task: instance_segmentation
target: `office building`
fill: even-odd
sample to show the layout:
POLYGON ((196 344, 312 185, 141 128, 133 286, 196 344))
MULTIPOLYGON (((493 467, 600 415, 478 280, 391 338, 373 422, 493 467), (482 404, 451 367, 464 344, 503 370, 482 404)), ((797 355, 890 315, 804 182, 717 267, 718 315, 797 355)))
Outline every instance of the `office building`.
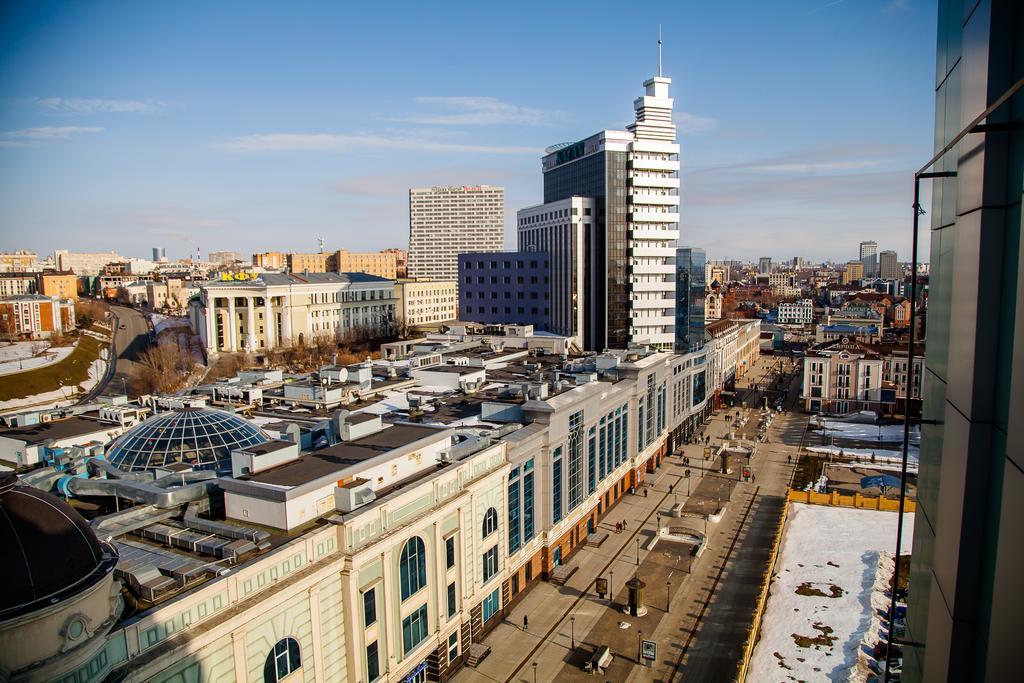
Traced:
MULTIPOLYGON (((662 350, 671 350, 675 343, 675 248, 679 235, 679 150, 672 121, 673 100, 669 96, 670 79, 659 75, 644 82, 645 94, 634 101, 635 120, 625 131, 605 130, 580 141, 551 147, 542 160, 545 206, 577 196, 594 198, 597 214, 589 234, 584 233, 584 287, 586 291, 583 338, 584 349, 622 348, 631 343, 645 343, 662 350)), ((561 267, 562 259, 554 260, 555 268, 561 267)))
POLYGON ((201 285, 201 296, 190 301, 190 321, 209 353, 246 351, 255 352, 280 346, 307 343, 327 335, 340 340, 350 335, 361 336, 383 335, 393 331, 397 313, 393 281, 359 273, 315 273, 295 274, 266 273, 242 280, 209 281, 201 285))
POLYGON ((767 274, 771 273, 772 269, 772 259, 769 257, 760 257, 758 264, 758 274, 767 274))
POLYGON ((573 196, 562 200, 525 208, 517 213, 518 248, 520 252, 546 252, 550 265, 550 302, 549 331, 576 339, 579 344, 583 341, 584 317, 587 306, 587 264, 584 259, 587 252, 588 238, 596 228, 598 217, 598 201, 591 197, 573 196))
POLYGON ((24 250, 0 253, 0 273, 19 272, 25 272, 37 268, 38 257, 36 252, 24 250))
POLYGON ((99 275, 106 265, 113 262, 119 262, 124 260, 115 251, 96 253, 76 253, 65 250, 55 250, 56 268, 61 271, 71 271, 80 276, 87 275, 99 275))
POLYGON ((865 269, 863 261, 851 261, 846 264, 842 277, 842 284, 846 285, 848 284, 859 283, 865 278, 865 269))
POLYGON ((706 254, 703 249, 688 247, 676 248, 676 294, 677 298, 675 317, 675 350, 680 353, 698 350, 704 346, 706 311, 706 289, 705 276, 706 254))
POLYGON ((400 333, 415 328, 439 328, 442 323, 453 321, 458 317, 458 305, 459 289, 457 281, 399 280, 395 286, 395 294, 397 302, 397 319, 400 333))
MULTIPOLYGON (((994 111, 927 171, 957 173, 956 177, 932 180, 932 203, 922 221, 931 220, 930 268, 922 432, 906 635, 903 646, 903 681, 1014 680, 1019 677, 1020 614, 1024 611, 1024 569, 1020 525, 1024 515, 1024 381, 1021 323, 1024 317, 1021 281, 1021 180, 1024 163, 1019 92, 994 111)), ((939 0, 936 94, 936 154, 1024 76, 1023 5, 1015 0, 961 1, 939 0)))
POLYGON ((859 259, 864 267, 864 275, 867 277, 878 277, 878 256, 877 243, 873 241, 865 241, 860 243, 859 248, 859 259))
POLYGON ((252 266, 265 270, 287 270, 288 266, 288 255, 282 252, 265 252, 252 254, 252 266))
POLYGON ((550 325, 551 305, 550 261, 547 252, 492 252, 488 253, 460 254, 458 283, 460 320, 491 324, 507 324, 532 325, 538 329, 548 329, 550 325))
POLYGON ((902 280, 902 271, 897 260, 897 254, 895 251, 887 250, 879 253, 879 277, 886 280, 902 280))
POLYGON ((228 251, 218 251, 208 253, 208 262, 224 266, 230 266, 244 261, 244 258, 242 254, 238 252, 228 251))
POLYGON ((166 249, 163 247, 152 247, 152 261, 158 263, 167 261, 166 253, 166 249))
POLYGON ((352 252, 342 249, 331 254, 327 260, 327 272, 359 272, 393 280, 398 278, 397 256, 394 250, 386 250, 378 252, 352 252))
POLYGON ((409 189, 410 230, 408 274, 412 279, 455 280, 458 275, 458 254, 465 253, 500 251, 504 245, 504 188, 485 185, 472 186, 447 186, 409 189))

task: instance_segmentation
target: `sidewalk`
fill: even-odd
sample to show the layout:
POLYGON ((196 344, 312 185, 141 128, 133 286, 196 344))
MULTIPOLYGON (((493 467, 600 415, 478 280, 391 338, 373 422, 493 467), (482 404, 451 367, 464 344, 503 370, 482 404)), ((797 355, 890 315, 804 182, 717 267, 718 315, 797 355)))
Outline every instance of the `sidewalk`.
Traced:
MULTIPOLYGON (((612 590, 620 603, 625 597, 624 582, 633 576, 637 568, 637 538, 643 547, 655 534, 656 512, 667 518, 675 497, 668 495, 668 486, 672 483, 680 501, 687 500, 681 457, 670 456, 656 473, 648 475, 649 495, 628 495, 609 511, 599 526, 610 535, 600 548, 582 547, 570 560, 579 568, 563 587, 542 581, 533 587, 484 641, 493 648, 491 654, 475 669, 464 667, 453 678, 459 683, 474 681, 523 681, 527 683, 556 680, 569 658, 573 635, 578 647, 581 642, 592 642, 588 635, 603 616, 608 613, 608 600, 598 598, 592 587, 597 576, 610 577, 614 571, 612 590), (625 520, 628 529, 621 534, 615 532, 615 525, 625 520), (529 617, 529 630, 523 631, 522 625, 524 615, 529 617)), ((690 457, 691 489, 696 489, 704 474, 703 446, 684 446, 683 455, 690 457)), ((713 417, 705 427, 705 433, 715 437, 726 436, 728 429, 723 412, 713 417)), ((640 549, 641 564, 649 553, 640 549)))

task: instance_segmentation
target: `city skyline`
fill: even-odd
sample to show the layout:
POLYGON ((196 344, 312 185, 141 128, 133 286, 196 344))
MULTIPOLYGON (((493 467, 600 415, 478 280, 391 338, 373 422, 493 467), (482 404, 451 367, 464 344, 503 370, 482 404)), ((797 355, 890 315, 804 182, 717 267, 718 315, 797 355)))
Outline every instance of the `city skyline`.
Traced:
MULTIPOLYGON (((225 249, 315 251, 315 235, 326 235, 329 249, 373 250, 407 244, 409 187, 452 184, 492 184, 507 187, 505 244, 514 245, 515 211, 543 200, 537 169, 545 146, 629 122, 636 83, 656 67, 656 22, 665 26, 665 74, 674 78, 683 181, 680 244, 704 247, 712 257, 752 259, 796 235, 810 259, 840 258, 865 238, 909 254, 905 177, 931 149, 930 135, 913 122, 931 119, 933 104, 927 87, 934 17, 924 3, 818 3, 777 8, 664 8, 663 16, 627 18, 629 52, 552 56, 543 47, 553 36, 526 29, 535 19, 494 8, 438 18, 412 7, 386 23, 396 47, 387 51, 369 28, 384 22, 367 12, 356 21, 318 8, 319 23, 306 16, 281 18, 259 5, 241 15, 228 6, 207 9, 199 28, 182 10, 109 4, 79 10, 38 4, 6 13, 0 151, 2 249, 118 249, 142 255, 161 244, 173 258, 225 249), (730 26, 737 47, 727 55, 714 50, 718 39, 698 29, 702 24, 730 26), (465 52, 438 51, 426 35, 466 36, 465 52), (851 48, 859 35, 870 36, 874 47, 866 62, 851 48), (499 36, 470 30, 478 22, 500 22, 509 28, 499 36), (484 64, 469 57, 479 48, 494 56, 484 64), (784 46, 800 35, 800 52, 784 46), (821 102, 842 103, 826 112, 821 102)), ((547 24, 576 26, 584 35, 600 21, 570 8, 544 8, 547 24)))

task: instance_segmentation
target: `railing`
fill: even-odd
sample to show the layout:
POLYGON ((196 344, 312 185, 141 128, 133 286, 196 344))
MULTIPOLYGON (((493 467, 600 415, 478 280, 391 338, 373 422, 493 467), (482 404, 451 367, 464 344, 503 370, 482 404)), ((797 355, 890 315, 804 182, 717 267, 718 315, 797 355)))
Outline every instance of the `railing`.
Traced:
MULTIPOLYGON (((837 506, 886 511, 899 511, 899 500, 880 496, 866 496, 856 493, 849 495, 841 494, 835 491, 828 493, 790 489, 788 493, 788 501, 809 504, 837 506)), ((916 508, 915 501, 906 500, 905 512, 914 512, 916 508)))

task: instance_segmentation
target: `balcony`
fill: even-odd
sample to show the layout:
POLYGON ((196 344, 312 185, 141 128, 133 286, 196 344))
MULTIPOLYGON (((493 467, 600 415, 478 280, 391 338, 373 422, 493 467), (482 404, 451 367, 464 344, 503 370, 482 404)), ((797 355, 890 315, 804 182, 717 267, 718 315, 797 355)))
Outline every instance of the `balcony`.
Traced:
POLYGON ((640 327, 653 327, 674 326, 675 320, 674 315, 654 315, 646 316, 636 315, 630 319, 631 327, 635 328, 640 327))
POLYGON ((678 240, 680 235, 680 231, 676 229, 652 229, 634 228, 629 234, 631 239, 638 240, 652 239, 659 240, 678 240))
POLYGON ((630 288, 636 292, 667 292, 671 297, 676 290, 675 282, 669 281, 667 282, 636 282, 630 284, 630 288))
POLYGON ((642 246, 629 247, 629 255, 639 257, 651 257, 674 258, 676 253, 674 247, 642 246))
POLYGON ((661 188, 676 189, 680 188, 680 179, 677 177, 671 177, 667 178, 661 177, 641 176, 634 172, 630 174, 630 183, 632 187, 640 187, 661 188))
POLYGON ((629 266, 631 273, 639 275, 675 275, 675 264, 637 264, 629 266))
POLYGON ((678 206, 680 202, 679 195, 670 195, 652 194, 636 193, 632 187, 629 192, 629 202, 634 205, 678 206))
POLYGON ((679 212, 651 212, 642 207, 630 207, 631 220, 635 223, 679 223, 679 212))
POLYGON ((674 299, 667 298, 661 299, 653 299, 631 300, 630 305, 633 310, 647 309, 664 310, 673 310, 675 305, 674 299))
POLYGON ((629 161, 630 167, 635 170, 677 171, 680 169, 679 161, 647 159, 633 159, 629 161))

